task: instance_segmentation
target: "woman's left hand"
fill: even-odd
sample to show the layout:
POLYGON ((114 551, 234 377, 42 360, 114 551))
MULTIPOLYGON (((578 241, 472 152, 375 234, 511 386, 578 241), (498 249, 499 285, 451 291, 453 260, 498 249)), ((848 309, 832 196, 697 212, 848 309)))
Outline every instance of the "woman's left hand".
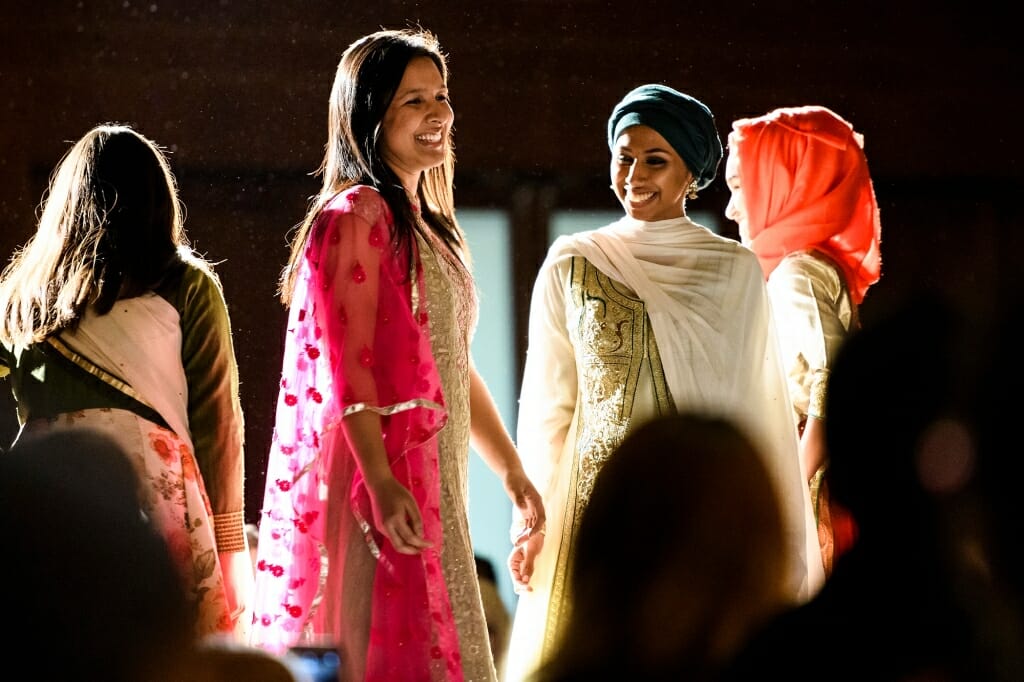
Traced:
POLYGON ((543 547, 545 537, 544 530, 541 529, 529 534, 525 530, 518 538, 512 551, 508 558, 507 563, 513 583, 514 591, 518 594, 533 591, 530 582, 534 569, 535 559, 543 547))

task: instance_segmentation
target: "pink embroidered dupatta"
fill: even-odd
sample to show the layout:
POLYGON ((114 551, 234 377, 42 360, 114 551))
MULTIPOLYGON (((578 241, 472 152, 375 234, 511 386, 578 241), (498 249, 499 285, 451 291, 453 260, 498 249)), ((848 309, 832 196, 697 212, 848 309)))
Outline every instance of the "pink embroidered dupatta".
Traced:
POLYGON ((411 287, 408 259, 391 248, 392 214, 381 196, 369 186, 353 186, 330 201, 313 227, 305 259, 297 278, 289 316, 273 442, 268 467, 257 560, 257 583, 252 642, 277 654, 301 642, 338 644, 344 668, 365 670, 364 679, 462 680, 458 639, 440 558, 443 543, 437 437, 447 418, 439 374, 432 356, 421 264, 415 257, 415 283, 411 287), (369 496, 341 425, 344 416, 365 410, 381 414, 384 443, 394 475, 416 498, 432 548, 413 556, 400 554, 373 527, 369 496))

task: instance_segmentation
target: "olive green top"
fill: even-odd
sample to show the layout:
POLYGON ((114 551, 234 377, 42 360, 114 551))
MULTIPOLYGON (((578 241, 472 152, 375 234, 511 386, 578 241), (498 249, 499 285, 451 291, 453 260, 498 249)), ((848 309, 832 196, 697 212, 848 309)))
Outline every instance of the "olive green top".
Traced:
MULTIPOLYGON (((214 274, 196 264, 183 262, 155 291, 179 312, 182 337, 181 357, 188 386, 188 423, 197 461, 215 516, 240 514, 244 508, 244 425, 239 396, 239 381, 227 308, 219 281, 214 274)), ((107 380, 87 371, 60 353, 50 343, 42 342, 17 352, 0 343, 0 377, 8 376, 17 406, 19 424, 68 412, 94 408, 126 409, 163 426, 168 426, 156 411, 120 390, 116 378, 107 380)))

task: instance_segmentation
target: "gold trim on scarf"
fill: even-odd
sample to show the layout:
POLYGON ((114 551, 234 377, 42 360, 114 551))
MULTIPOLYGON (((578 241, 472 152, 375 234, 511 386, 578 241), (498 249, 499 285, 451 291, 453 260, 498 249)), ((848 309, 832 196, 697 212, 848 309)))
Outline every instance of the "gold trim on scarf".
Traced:
POLYGON ((371 411, 379 414, 383 416, 387 416, 420 407, 444 411, 443 406, 431 400, 420 398, 382 407, 375 406, 365 402, 355 403, 349 406, 342 411, 342 417, 346 417, 361 411, 371 411))
POLYGON ((73 349, 57 336, 51 336, 44 341, 64 357, 80 368, 150 409, 159 414, 155 407, 151 404, 131 386, 118 377, 101 368, 83 355, 73 349))

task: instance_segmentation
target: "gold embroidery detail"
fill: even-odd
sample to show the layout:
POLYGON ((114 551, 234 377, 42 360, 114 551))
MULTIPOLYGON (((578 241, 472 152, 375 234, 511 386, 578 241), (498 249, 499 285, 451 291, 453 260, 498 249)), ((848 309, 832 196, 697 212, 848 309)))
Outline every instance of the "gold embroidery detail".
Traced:
POLYGON ((658 413, 663 414, 675 411, 644 302, 578 255, 572 259, 569 289, 566 296, 570 338, 577 354, 581 404, 576 408, 577 418, 569 501, 566 509, 545 630, 542 657, 549 655, 557 644, 561 611, 567 604, 566 586, 568 562, 582 513, 589 500, 597 474, 628 431, 641 370, 647 359, 658 413))
POLYGON ((808 416, 824 419, 826 411, 827 383, 829 376, 829 370, 826 368, 820 368, 814 371, 810 390, 808 410, 807 409, 808 416))
POLYGON ((469 434, 470 421, 469 398, 470 344, 477 321, 478 303, 472 276, 463 263, 438 237, 424 228, 418 239, 425 284, 424 306, 428 314, 432 351, 441 379, 448 420, 438 435, 438 462, 441 484, 441 518, 443 525, 444 550, 441 554, 442 568, 456 622, 465 680, 494 680, 487 630, 473 558, 467 515, 468 502, 469 434))

